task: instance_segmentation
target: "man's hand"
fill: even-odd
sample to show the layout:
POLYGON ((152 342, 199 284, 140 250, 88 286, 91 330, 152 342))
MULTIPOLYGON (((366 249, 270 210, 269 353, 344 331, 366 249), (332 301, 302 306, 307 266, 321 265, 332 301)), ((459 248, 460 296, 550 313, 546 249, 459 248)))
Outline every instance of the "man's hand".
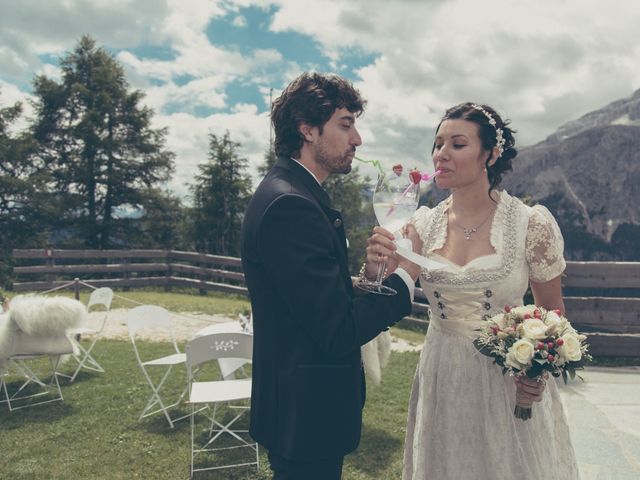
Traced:
MULTIPOLYGON (((420 271, 419 266, 395 253, 397 248, 394 242, 395 238, 392 233, 380 226, 374 227, 372 235, 367 239, 365 275, 371 280, 376 277, 380 264, 386 262, 387 273, 393 273, 399 265, 408 272, 414 281, 418 278, 420 271)), ((402 228, 403 236, 411 241, 413 251, 421 255, 422 242, 418 234, 413 225, 409 224, 402 228)))

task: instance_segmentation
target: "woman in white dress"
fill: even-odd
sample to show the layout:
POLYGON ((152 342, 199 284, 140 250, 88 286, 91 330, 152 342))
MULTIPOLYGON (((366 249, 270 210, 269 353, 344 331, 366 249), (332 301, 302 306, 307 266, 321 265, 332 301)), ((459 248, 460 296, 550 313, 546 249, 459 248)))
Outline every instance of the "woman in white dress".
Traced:
MULTIPOLYGON (((522 305, 524 294, 530 284, 536 305, 564 312, 560 276, 565 267, 562 236, 556 222, 544 206, 529 207, 516 198, 496 189, 516 154, 513 132, 490 106, 465 103, 449 109, 438 127, 432 153, 434 165, 440 172, 435 181, 440 188, 451 190, 451 195, 434 208, 421 207, 411 220, 423 243, 423 255, 445 264, 445 268, 435 271, 423 270, 419 283, 429 301, 431 312, 429 329, 417 368, 410 399, 404 458, 403 480, 571 480, 579 478, 565 414, 555 382, 515 381, 513 377, 505 376, 491 358, 478 354, 472 343, 476 329, 486 316, 496 314, 507 305, 522 305), (519 400, 535 401, 532 419, 524 421, 513 416, 517 394, 519 400)), ((378 228, 368 246, 368 260, 381 253, 393 269, 393 257, 387 232, 378 228)))

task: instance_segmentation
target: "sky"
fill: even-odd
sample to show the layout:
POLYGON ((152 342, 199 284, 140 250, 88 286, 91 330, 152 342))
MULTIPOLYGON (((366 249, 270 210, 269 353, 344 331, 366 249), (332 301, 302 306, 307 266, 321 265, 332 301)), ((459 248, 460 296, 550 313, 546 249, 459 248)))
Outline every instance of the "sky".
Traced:
MULTIPOLYGON (((399 162, 425 170, 433 170, 429 159, 434 129, 446 109, 465 100, 489 104, 513 123, 518 146, 534 145, 568 121, 630 95, 640 87, 640 2, 634 0, 415 0, 16 0, 0 0, 0 108, 22 100, 26 109, 23 124, 30 115, 31 82, 36 74, 60 80, 59 58, 73 49, 83 33, 91 36, 123 65, 131 88, 145 92, 144 104, 154 109, 154 127, 168 127, 167 147, 176 153, 176 173, 166 187, 188 200, 188 185, 207 156, 209 132, 222 136, 226 131, 241 145, 240 154, 248 159, 254 183, 270 139, 269 106, 287 84, 303 71, 333 72, 350 79, 368 101, 365 114, 356 122, 364 141, 357 155, 389 165, 399 162)), ((372 173, 367 166, 360 173, 372 173)))

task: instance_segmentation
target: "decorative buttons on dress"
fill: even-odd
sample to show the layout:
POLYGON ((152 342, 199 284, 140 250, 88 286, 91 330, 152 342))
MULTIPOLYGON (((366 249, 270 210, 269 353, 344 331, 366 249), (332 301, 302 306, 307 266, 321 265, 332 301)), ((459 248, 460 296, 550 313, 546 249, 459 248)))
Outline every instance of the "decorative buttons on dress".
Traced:
POLYGON ((440 316, 441 319, 446 319, 447 317, 445 313, 441 313, 440 316))
POLYGON ((333 224, 335 228, 339 228, 341 227, 343 222, 342 221, 340 218, 338 218, 334 220, 333 224))
POLYGON ((487 298, 490 298, 492 295, 492 291, 490 289, 486 289, 484 293, 487 298))
POLYGON ((489 302, 485 302, 483 305, 485 309, 486 310, 490 310, 491 308, 491 304, 489 302))
POLYGON ((445 305, 441 302, 438 302, 437 306, 442 310, 443 308, 444 310, 445 305))
POLYGON ((438 291, 434 291, 434 297, 436 298, 440 298, 440 293, 438 291))

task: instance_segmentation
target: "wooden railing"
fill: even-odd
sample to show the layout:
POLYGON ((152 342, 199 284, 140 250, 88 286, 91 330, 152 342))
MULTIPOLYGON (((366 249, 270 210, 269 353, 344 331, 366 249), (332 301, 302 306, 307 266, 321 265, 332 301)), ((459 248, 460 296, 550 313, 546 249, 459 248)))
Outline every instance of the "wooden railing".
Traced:
POLYGON ((12 254, 17 263, 28 263, 32 265, 18 265, 13 268, 14 274, 18 280, 12 284, 15 291, 44 291, 56 288, 77 278, 96 287, 106 286, 115 288, 148 287, 191 287, 199 289, 201 293, 208 291, 218 291, 247 295, 247 290, 244 284, 241 262, 238 258, 169 250, 79 250, 37 249, 21 250, 15 249, 12 254), (24 277, 41 279, 27 281, 24 277))
MULTIPOLYGON (((13 285, 14 291, 43 291, 52 289, 76 279, 91 285, 130 288, 152 286, 197 288, 200 292, 217 291, 247 295, 241 263, 238 258, 169 250, 13 250, 14 258, 20 265, 13 267, 17 281, 13 285)), ((577 329, 588 335, 592 354, 600 356, 640 356, 640 262, 568 262, 563 279, 564 299, 569 318, 577 329)), ((428 305, 423 292, 417 288, 412 314, 426 316, 428 305)), ((426 328, 428 321, 412 318, 410 322, 426 328)))
POLYGON ((592 353, 596 355, 619 356, 640 356, 640 262, 568 262, 563 281, 564 300, 567 314, 578 330, 588 335, 592 353))

